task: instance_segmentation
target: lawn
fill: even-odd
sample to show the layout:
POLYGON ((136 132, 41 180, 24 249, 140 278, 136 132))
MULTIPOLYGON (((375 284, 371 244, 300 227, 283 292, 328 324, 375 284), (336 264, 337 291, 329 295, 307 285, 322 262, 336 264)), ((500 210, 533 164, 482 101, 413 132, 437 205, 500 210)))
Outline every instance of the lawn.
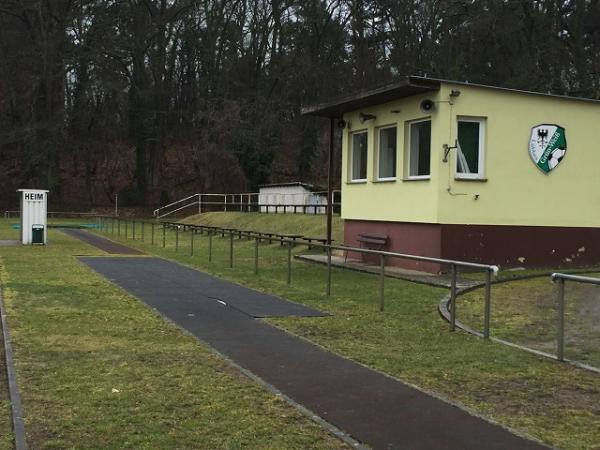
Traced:
MULTIPOLYGON (((386 309, 382 314, 377 310, 378 280, 376 276, 337 269, 333 270, 332 297, 325 296, 326 273, 323 267, 294 260, 291 285, 286 285, 287 252, 278 245, 261 244, 258 276, 253 273, 254 242, 234 239, 234 269, 229 269, 229 238, 213 238, 213 261, 208 263, 206 235, 196 235, 194 257, 190 256, 190 233, 180 233, 179 251, 175 252, 174 232, 168 230, 166 248, 129 238, 126 242, 136 247, 252 287, 331 312, 333 316, 315 319, 293 318, 270 320, 274 324, 319 344, 331 350, 442 396, 476 413, 554 446, 569 449, 600 449, 600 379, 598 375, 460 332, 449 333, 447 323, 441 320, 437 311, 438 302, 448 291, 394 279, 386 280, 386 309)), ((293 253, 303 252, 298 246, 293 253)))
MULTIPOLYGON (((0 278, 4 291, 15 355, 16 368, 24 407, 28 445, 35 449, 238 449, 245 448, 268 449, 347 448, 343 443, 279 398, 244 376, 207 348, 124 292, 78 262, 74 255, 103 255, 100 251, 51 229, 48 246, 0 247, 0 278)), ((5 220, 0 222, 0 238, 15 238, 15 233, 5 220)), ((4 397, 0 394, 0 406, 5 405, 4 397)))
MULTIPOLYGON (((557 306, 557 286, 551 282, 549 275, 543 277, 500 283, 493 287, 492 330, 493 335, 531 348, 555 354, 556 350, 557 306)), ((581 284, 567 281, 565 285, 565 357, 600 368, 600 286, 581 284)), ((459 320, 471 327, 480 329, 483 315, 483 308, 481 299, 481 290, 476 290, 459 297, 457 310, 459 320)), ((600 276, 598 272, 588 274, 594 277, 600 276)))
POLYGON ((11 408, 8 387, 8 383, 6 371, 4 348, 2 334, 0 331, 0 449, 10 449, 13 445, 14 436, 12 430, 12 423, 11 408))

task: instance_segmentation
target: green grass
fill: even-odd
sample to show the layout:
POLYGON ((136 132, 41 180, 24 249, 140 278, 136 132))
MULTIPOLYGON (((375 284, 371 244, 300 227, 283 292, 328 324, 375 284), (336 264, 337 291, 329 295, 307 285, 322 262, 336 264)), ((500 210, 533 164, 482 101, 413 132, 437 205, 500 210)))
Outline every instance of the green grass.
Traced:
MULTIPOLYGON (((279 398, 233 369, 219 357, 136 300, 78 262, 74 255, 102 255, 102 252, 51 229, 48 246, 0 248, 0 280, 4 289, 15 354, 17 374, 24 406, 27 436, 30 448, 41 449, 239 449, 243 448, 268 449, 347 448, 341 442, 279 398)), ((0 239, 12 235, 6 221, 0 221, 0 239)))
MULTIPOLYGON (((282 214, 274 214, 222 212, 209 212, 188 217, 183 222, 188 223, 209 225, 229 228, 285 234, 300 234, 310 237, 326 237, 326 215, 282 214)), ((343 243, 343 220, 338 216, 332 216, 332 238, 337 245, 343 243)))
MULTIPOLYGON (((556 350, 557 306, 557 285, 553 284, 548 276, 537 278, 512 281, 498 284, 493 286, 492 335, 535 349, 555 354, 556 350)), ((565 357, 600 368, 600 287, 570 282, 565 283, 565 357)), ((480 329, 483 315, 482 290, 476 290, 459 297, 457 310, 459 320, 472 327, 480 329)), ((600 273, 591 273, 590 276, 599 277, 600 273)))
POLYGON ((13 443, 14 435, 12 431, 12 424, 11 407, 9 395, 5 359, 3 338, 0 331, 0 449, 9 449, 13 447, 13 443))
MULTIPOLYGON (((180 233, 179 253, 174 250, 174 232, 167 232, 167 247, 150 246, 149 226, 146 231, 146 242, 127 240, 128 244, 252 287, 331 312, 332 316, 315 319, 291 318, 270 320, 275 324, 345 356, 434 392, 475 412, 552 445, 567 449, 600 449, 600 379, 598 375, 460 332, 450 333, 447 324, 441 320, 437 311, 437 304, 447 291, 395 279, 386 279, 386 311, 381 313, 377 311, 378 281, 377 276, 333 269, 332 297, 325 296, 325 271, 323 267, 294 260, 291 286, 286 284, 287 262, 286 251, 277 245, 261 244, 258 276, 253 274, 253 242, 234 240, 234 269, 229 268, 229 239, 213 238, 213 262, 208 263, 206 235, 195 237, 195 255, 190 257, 190 233, 180 233)), ((156 243, 160 243, 162 237, 157 228, 156 243)), ((230 226, 236 225, 232 218, 230 226)))

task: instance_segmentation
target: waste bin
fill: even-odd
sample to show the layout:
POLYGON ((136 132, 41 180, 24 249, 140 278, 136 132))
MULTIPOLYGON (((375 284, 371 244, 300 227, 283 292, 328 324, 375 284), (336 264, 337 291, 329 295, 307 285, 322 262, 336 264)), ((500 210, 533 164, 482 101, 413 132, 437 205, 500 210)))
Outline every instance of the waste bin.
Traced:
POLYGON ((37 224, 33 224, 35 225, 32 225, 32 244, 39 244, 43 245, 44 243, 44 225, 37 224))

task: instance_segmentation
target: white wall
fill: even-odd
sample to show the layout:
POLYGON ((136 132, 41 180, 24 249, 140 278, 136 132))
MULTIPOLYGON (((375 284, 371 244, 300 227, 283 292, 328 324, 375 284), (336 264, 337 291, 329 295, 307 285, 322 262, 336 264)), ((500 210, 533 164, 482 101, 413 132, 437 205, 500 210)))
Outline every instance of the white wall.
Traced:
MULTIPOLYGON (((300 185, 287 186, 265 187, 259 189, 259 197, 258 201, 260 205, 313 205, 326 204, 326 197, 315 195, 304 187, 300 185)), ((277 208, 269 206, 261 206, 261 212, 275 212, 277 208)), ((285 213, 294 213, 294 206, 285 206, 285 213)), ((325 214, 325 208, 317 208, 316 214, 325 214)), ((277 212, 284 213, 284 208, 282 207, 277 209, 277 212)), ((303 208, 297 208, 297 213, 304 213, 303 208)), ((312 208, 307 208, 307 213, 313 213, 312 208)))
POLYGON ((32 242, 32 225, 43 225, 44 229, 44 245, 47 241, 47 201, 48 191, 44 190, 25 189, 17 190, 20 194, 21 214, 21 240, 23 245, 30 245, 32 242))

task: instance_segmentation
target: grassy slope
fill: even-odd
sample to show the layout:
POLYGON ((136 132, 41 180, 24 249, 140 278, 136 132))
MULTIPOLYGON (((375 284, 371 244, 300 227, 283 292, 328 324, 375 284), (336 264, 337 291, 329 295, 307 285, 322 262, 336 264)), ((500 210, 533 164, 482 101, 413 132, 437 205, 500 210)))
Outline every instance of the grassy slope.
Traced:
MULTIPOLYGON (((214 212, 196 215, 186 218, 183 222, 226 227, 234 227, 239 229, 287 234, 300 234, 310 237, 326 237, 326 216, 322 215, 285 214, 233 213, 214 212)), ((341 218, 338 216, 333 216, 332 227, 332 237, 337 245, 343 243, 343 227, 341 218)))
MULTIPOLYGON (((556 446, 567 449, 600 448, 600 376, 462 333, 449 333, 447 324, 440 319, 437 310, 438 301, 447 291, 392 279, 386 280, 386 312, 377 312, 378 282, 376 276, 334 269, 332 298, 325 296, 325 272, 323 267, 295 261, 291 287, 286 284, 286 251, 277 245, 261 245, 258 277, 253 274, 253 242, 235 240, 234 269, 228 269, 228 239, 214 238, 213 262, 208 265, 206 237, 198 235, 195 240, 195 256, 189 257, 189 233, 181 233, 179 253, 174 252, 174 233, 168 232, 166 249, 129 239, 128 244, 241 283, 334 313, 329 317, 315 319, 291 318, 271 320, 276 324, 341 354, 435 392, 494 420, 556 446)), ((236 225, 233 216, 227 224, 236 225)))
MULTIPOLYGON (((0 249, 0 276, 4 287, 19 380, 23 398, 28 439, 31 448, 165 449, 182 448, 207 449, 226 449, 245 448, 270 449, 342 448, 342 444, 318 426, 276 397, 240 374, 196 341, 77 261, 73 254, 98 255, 102 253, 57 231, 50 231, 50 245, 43 247, 13 247, 0 249)), ((1 238, 13 233, 5 226, 0 229, 1 238)))

